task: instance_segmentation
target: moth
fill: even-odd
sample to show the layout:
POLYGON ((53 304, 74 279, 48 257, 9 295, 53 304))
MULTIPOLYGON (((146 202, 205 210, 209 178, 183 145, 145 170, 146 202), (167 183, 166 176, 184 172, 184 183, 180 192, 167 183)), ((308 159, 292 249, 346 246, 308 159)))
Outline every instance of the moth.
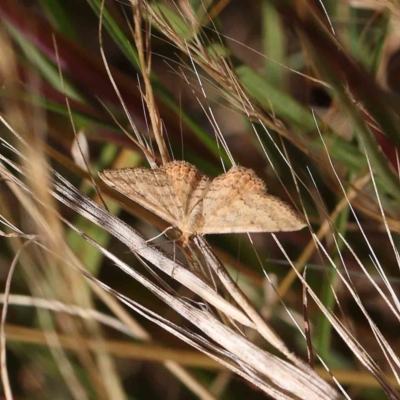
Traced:
POLYGON ((263 181, 252 170, 239 166, 234 166, 227 172, 213 179, 208 177, 202 173, 193 165, 184 161, 174 161, 155 169, 140 168, 110 169, 99 173, 100 178, 108 185, 155 214, 169 223, 181 232, 180 240, 183 246, 187 245, 193 235, 217 234, 222 233, 265 232, 293 231, 301 229, 306 226, 304 218, 285 203, 278 198, 266 193, 266 187, 263 181))

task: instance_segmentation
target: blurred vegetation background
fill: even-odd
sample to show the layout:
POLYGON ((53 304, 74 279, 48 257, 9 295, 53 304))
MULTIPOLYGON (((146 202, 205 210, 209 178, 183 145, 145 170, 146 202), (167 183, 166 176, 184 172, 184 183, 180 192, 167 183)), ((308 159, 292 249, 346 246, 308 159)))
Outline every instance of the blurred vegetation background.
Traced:
MULTIPOLYGON (((397 1, 289 1, 188 0, 144 2, 143 31, 149 34, 151 54, 151 83, 172 158, 187 160, 212 177, 223 172, 222 163, 229 167, 229 159, 217 136, 219 129, 236 163, 252 169, 266 182, 268 191, 304 211, 322 246, 318 247, 309 230, 276 235, 300 271, 307 264, 307 281, 324 305, 333 312, 392 381, 393 368, 371 326, 371 320, 385 338, 393 354, 398 354, 399 310, 399 209, 400 199, 398 147, 400 143, 399 100, 400 9, 397 1), (348 273, 352 294, 332 266, 348 273)), ((139 132, 154 146, 157 162, 161 163, 141 94, 144 90, 133 33, 132 3, 106 0, 99 39, 100 0, 40 0, 23 1, 3 0, 0 4, 0 41, 1 113, 5 121, 29 141, 40 164, 44 159, 82 192, 98 201, 77 147, 71 118, 94 177, 102 169, 146 165, 144 154, 122 130, 132 131, 127 112, 139 132), (124 103, 123 107, 106 69, 101 50, 124 103)), ((265 398, 264 394, 236 376, 231 375, 164 330, 127 309, 117 309, 91 290, 83 278, 28 245, 20 254, 10 293, 24 295, 10 298, 7 319, 7 368, 15 398, 37 399, 102 398, 154 398, 195 399, 194 391, 164 368, 163 361, 182 361, 195 381, 208 388, 215 398, 265 398), (133 316, 148 333, 131 338, 113 326, 84 322, 70 310, 50 309, 56 300, 118 317, 120 321, 133 316), (93 354, 90 342, 101 339, 108 343, 110 358, 93 354), (47 298, 46 305, 30 304, 28 298, 47 298), (64 351, 51 346, 56 339, 64 351)), ((303 287, 270 234, 252 234, 253 245, 245 234, 206 236, 237 282, 293 352, 307 359, 307 344, 266 281, 263 269, 274 279, 279 296, 303 326, 303 287)), ((316 304, 310 302, 307 309, 313 345, 354 400, 383 398, 382 384, 366 369, 316 304)), ((116 268, 94 248, 66 226, 53 226, 87 270, 101 281, 176 324, 185 324, 181 317, 116 268)), ((62 215, 134 268, 143 269, 121 243, 70 210, 59 207, 62 215)), ((4 182, 0 182, 0 214, 28 234, 35 230, 28 211, 4 182)), ((109 209, 148 238, 158 235, 163 224, 141 209, 107 201, 109 209)), ((0 238, 0 279, 5 284, 9 270, 23 238, 0 238)), ((48 184, 39 167, 31 173, 41 192, 48 184)), ((17 142, 4 123, 0 126, 0 136, 9 143, 17 142)), ((171 280, 167 280, 181 296, 193 296, 171 280)), ((175 248, 163 238, 157 243, 171 253, 175 248)), ((3 145, 1 153, 15 159, 3 145)))

